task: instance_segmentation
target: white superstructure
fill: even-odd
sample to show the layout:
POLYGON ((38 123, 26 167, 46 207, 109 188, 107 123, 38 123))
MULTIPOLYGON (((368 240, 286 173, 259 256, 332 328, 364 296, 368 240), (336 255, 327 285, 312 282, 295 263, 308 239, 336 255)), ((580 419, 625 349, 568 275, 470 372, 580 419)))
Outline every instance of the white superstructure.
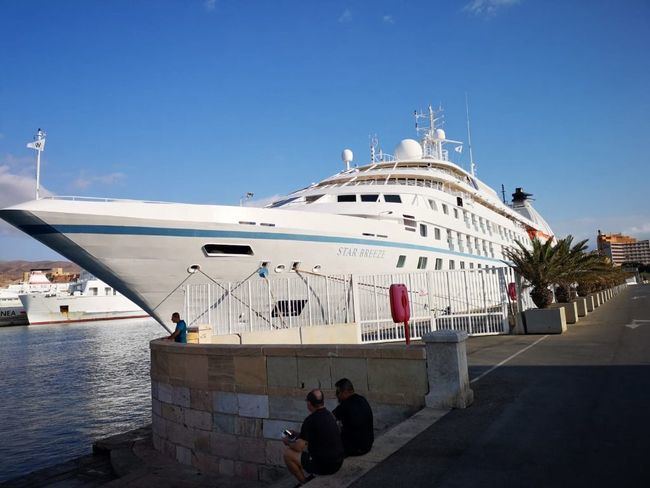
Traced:
POLYGON ((30 325, 65 323, 87 321, 122 319, 141 318, 148 316, 144 311, 110 286, 86 272, 82 272, 79 280, 71 285, 67 292, 54 295, 33 293, 20 295, 19 299, 26 313, 30 325))
POLYGON ((503 250, 517 241, 528 242, 530 236, 552 237, 552 231, 524 197, 512 207, 503 203, 494 190, 479 180, 471 169, 470 173, 451 161, 446 147, 462 144, 447 139, 443 130, 437 126, 436 113, 429 108, 427 128, 419 128, 420 140, 406 139, 399 143, 392 156, 383 154, 373 142, 370 163, 352 168, 352 152, 343 151, 344 170, 318 183, 292 193, 264 208, 114 200, 86 199, 64 197, 35 200, 0 211, 0 217, 75 262, 127 296, 162 323, 168 323, 172 312, 183 308, 182 284, 223 280, 261 279, 256 275, 281 274, 298 270, 321 274, 380 273, 426 269, 466 269, 502 265, 503 250))

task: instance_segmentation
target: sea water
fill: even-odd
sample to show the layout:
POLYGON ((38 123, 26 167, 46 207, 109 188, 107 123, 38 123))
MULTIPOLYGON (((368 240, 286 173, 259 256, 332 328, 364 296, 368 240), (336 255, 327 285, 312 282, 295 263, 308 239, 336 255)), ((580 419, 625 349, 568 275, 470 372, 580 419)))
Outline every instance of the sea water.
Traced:
POLYGON ((90 453, 94 440, 143 426, 151 422, 149 340, 168 334, 161 326, 151 319, 140 319, 53 325, 0 327, 0 482, 18 476, 90 453))

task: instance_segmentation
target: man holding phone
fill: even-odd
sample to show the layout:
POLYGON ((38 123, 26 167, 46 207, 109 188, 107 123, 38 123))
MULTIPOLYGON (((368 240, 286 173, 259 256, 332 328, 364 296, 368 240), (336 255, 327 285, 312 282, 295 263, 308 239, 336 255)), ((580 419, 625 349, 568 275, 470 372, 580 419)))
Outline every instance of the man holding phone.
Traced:
POLYGON ((285 451, 284 459, 288 469, 298 479, 300 486, 312 479, 314 474, 321 475, 333 474, 339 470, 343 462, 344 456, 344 451, 339 429, 333 414, 325 408, 323 392, 319 389, 314 389, 306 396, 307 408, 310 413, 304 421, 299 435, 286 430, 282 442, 289 448, 285 451), (305 475, 305 471, 312 474, 308 477, 305 475))

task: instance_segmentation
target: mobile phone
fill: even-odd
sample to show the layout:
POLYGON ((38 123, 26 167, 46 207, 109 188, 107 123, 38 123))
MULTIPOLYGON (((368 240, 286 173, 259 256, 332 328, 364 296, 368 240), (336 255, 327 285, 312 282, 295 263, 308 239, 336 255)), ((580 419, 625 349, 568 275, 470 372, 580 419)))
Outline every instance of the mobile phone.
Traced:
POLYGON ((295 434, 291 431, 287 429, 286 428, 283 432, 283 435, 289 438, 294 438, 295 436, 295 434))

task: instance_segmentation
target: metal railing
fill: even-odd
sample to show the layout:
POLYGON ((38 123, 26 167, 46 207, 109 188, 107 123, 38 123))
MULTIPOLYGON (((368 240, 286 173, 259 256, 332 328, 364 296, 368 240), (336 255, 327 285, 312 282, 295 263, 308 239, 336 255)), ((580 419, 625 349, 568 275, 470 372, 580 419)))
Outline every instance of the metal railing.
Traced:
MULTIPOLYGON (((357 323, 362 343, 404 340, 404 324, 393 324, 390 311, 389 290, 391 284, 404 283, 408 289, 411 312, 411 338, 418 339, 426 332, 443 329, 464 330, 470 335, 504 334, 508 333, 518 305, 508 298, 508 284, 516 282, 514 271, 509 266, 477 269, 384 274, 328 276, 302 271, 298 271, 282 277, 265 278, 256 277, 240 282, 218 282, 207 284, 191 284, 185 286, 185 316, 189 325, 209 324, 214 335, 236 334, 292 328, 357 323)), ((534 307, 526 290, 519 290, 523 310, 534 307)))

